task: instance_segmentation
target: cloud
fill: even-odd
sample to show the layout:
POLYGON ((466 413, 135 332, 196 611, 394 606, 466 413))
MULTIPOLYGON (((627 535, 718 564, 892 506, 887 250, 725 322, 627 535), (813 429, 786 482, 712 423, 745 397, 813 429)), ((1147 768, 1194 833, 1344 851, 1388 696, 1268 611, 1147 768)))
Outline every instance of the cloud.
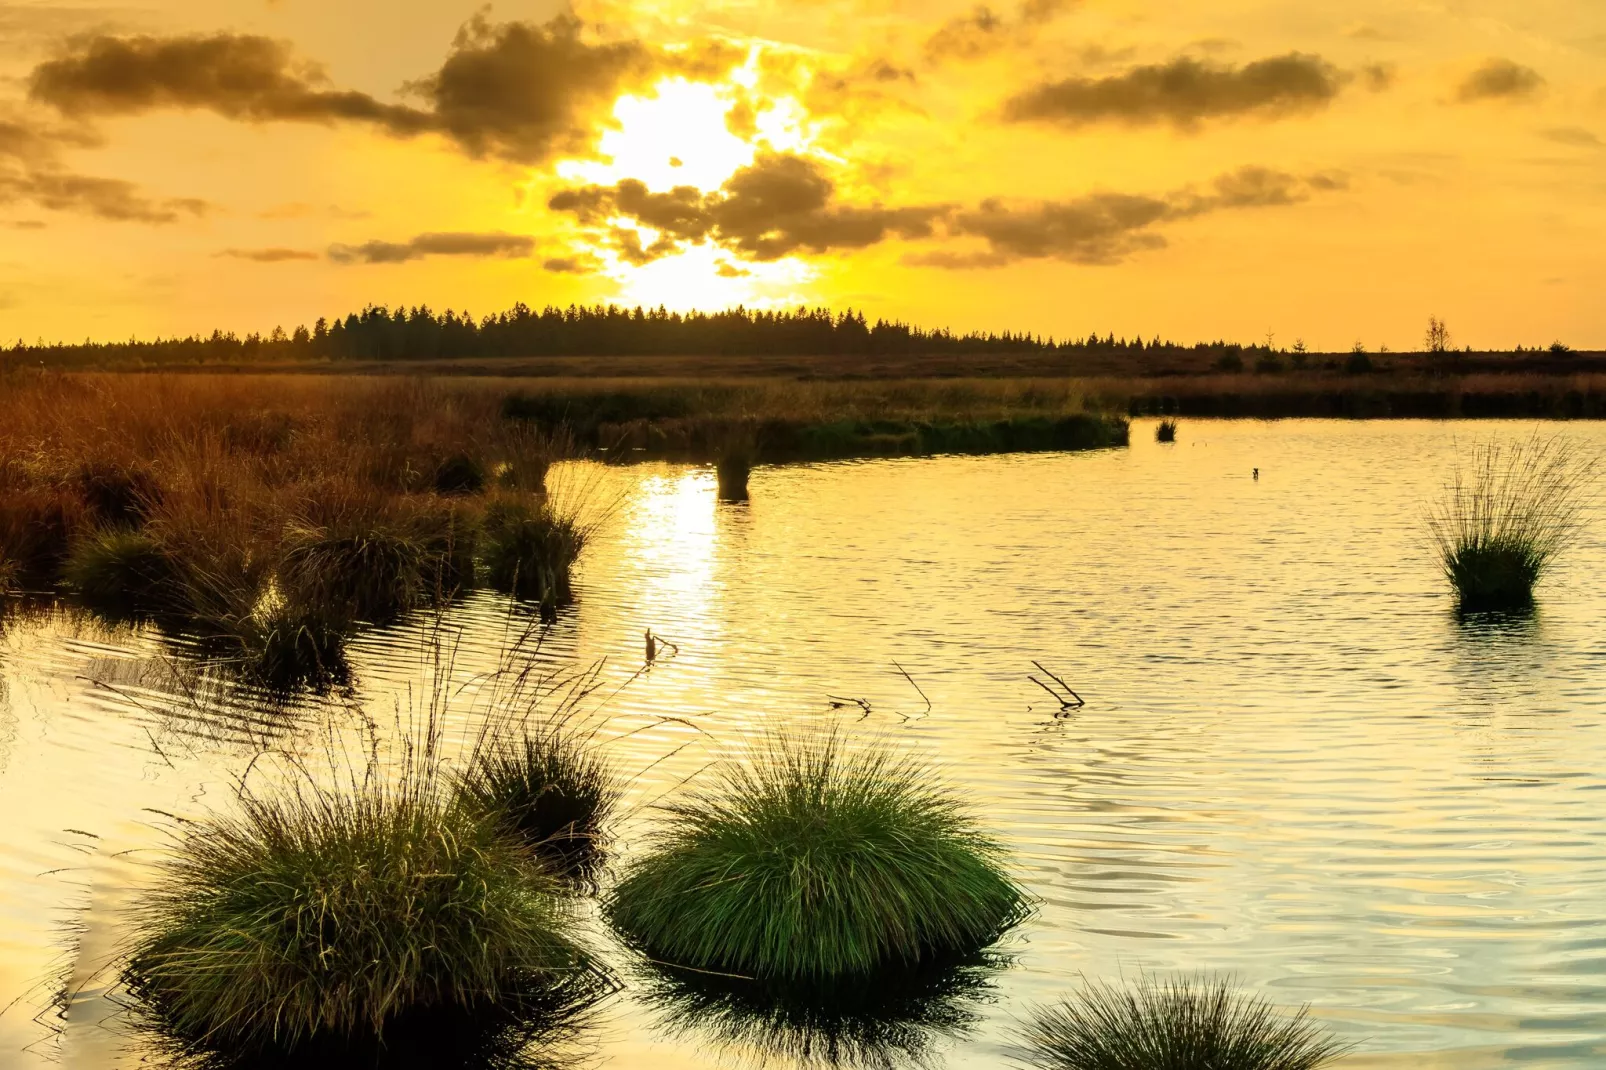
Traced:
POLYGON ((644 86, 666 60, 635 41, 591 45, 580 39, 580 22, 562 15, 543 26, 522 22, 492 25, 481 14, 462 27, 440 71, 407 87, 429 103, 440 129, 472 156, 492 155, 522 163, 539 163, 559 153, 587 153, 618 94, 629 88, 644 86))
POLYGON ((836 187, 817 161, 793 154, 762 152, 749 167, 738 170, 718 191, 705 194, 690 185, 655 194, 638 180, 626 179, 612 187, 593 186, 561 191, 548 202, 551 209, 571 213, 585 226, 608 227, 607 240, 622 257, 634 263, 645 263, 680 251, 685 245, 709 242, 748 261, 769 261, 802 252, 821 254, 836 250, 865 248, 891 237, 920 238, 931 236, 934 223, 949 211, 945 206, 894 207, 846 205, 836 197, 836 187), (619 216, 660 232, 658 238, 645 247, 637 231, 610 225, 619 216))
POLYGON ((1024 0, 1013 18, 999 14, 985 4, 979 5, 968 13, 951 18, 940 26, 926 41, 925 50, 928 60, 935 62, 946 60, 973 60, 1007 47, 1028 45, 1037 36, 1036 31, 1051 21, 1071 4, 1067 0, 1024 0))
POLYGON ((542 262, 543 269, 549 272, 564 274, 592 274, 598 272, 605 266, 600 259, 589 253, 578 253, 573 255, 548 258, 542 262))
POLYGON ((1599 136, 1586 128, 1571 126, 1551 128, 1540 131, 1540 136, 1556 143, 1570 146, 1588 148, 1600 148, 1606 145, 1599 136))
POLYGON ((424 233, 402 243, 374 240, 358 245, 335 244, 327 251, 330 259, 340 263, 384 264, 405 262, 437 255, 483 257, 530 257, 535 251, 536 241, 528 236, 501 232, 481 233, 424 233))
POLYGON ((82 36, 70 38, 57 56, 36 66, 27 80, 31 97, 73 118, 135 114, 164 109, 207 110, 233 120, 362 124, 399 138, 437 131, 469 155, 535 165, 562 154, 589 154, 617 96, 667 73, 703 79, 718 77, 744 57, 739 50, 716 40, 678 49, 652 49, 638 42, 590 43, 582 39, 579 20, 562 15, 542 25, 526 22, 494 24, 479 14, 461 28, 439 70, 401 87, 424 106, 384 101, 364 92, 334 88, 320 65, 298 58, 288 43, 257 35, 222 33, 169 36, 82 36))
POLYGON ((26 202, 51 210, 81 213, 112 221, 163 224, 176 222, 184 217, 204 215, 211 207, 207 202, 192 198, 153 199, 142 195, 134 184, 123 180, 102 178, 49 169, 7 169, 0 166, 0 204, 26 202))
POLYGON ((305 261, 321 259, 316 252, 279 247, 267 248, 231 248, 223 250, 214 255, 221 257, 240 259, 261 263, 277 263, 293 261, 305 261))
POLYGON ((1545 80, 1537 71, 1507 59, 1491 58, 1463 79, 1456 88, 1456 100, 1460 103, 1471 103, 1490 100, 1511 100, 1531 97, 1544 86, 1545 80))
POLYGON ((204 215, 212 206, 193 198, 153 199, 142 194, 132 182, 78 174, 64 167, 60 155, 63 148, 91 146, 100 143, 93 133, 77 128, 46 125, 11 111, 0 113, 0 204, 30 203, 46 209, 79 213, 119 222, 172 223, 186 216, 204 215))
POLYGON ((948 223, 952 234, 981 238, 989 245, 986 250, 960 251, 942 250, 910 257, 908 261, 917 265, 950 268, 1000 267, 1024 259, 1055 259, 1083 265, 1114 265, 1136 253, 1166 247, 1166 239, 1156 228, 1162 224, 1191 219, 1219 211, 1286 206, 1306 201, 1313 193, 1342 189, 1348 184, 1344 176, 1330 172, 1304 177, 1260 167, 1246 167, 1217 177, 1204 189, 1189 187, 1160 196, 1100 192, 1067 201, 1012 204, 999 199, 986 200, 977 209, 956 213, 948 223))
POLYGON ((245 121, 357 122, 373 124, 395 135, 413 135, 433 126, 432 116, 413 108, 381 102, 368 94, 327 88, 327 78, 318 66, 296 60, 289 44, 260 36, 219 33, 208 35, 114 37, 107 35, 72 38, 62 54, 35 67, 28 80, 30 96, 71 117, 133 114, 167 108, 210 110, 230 119, 245 121))
POLYGON ((1212 64, 1190 57, 1179 57, 1164 64, 1136 66, 1123 73, 1103 78, 1076 77, 1042 84, 1010 98, 1004 106, 1004 117, 1011 121, 1043 121, 1075 126, 1104 121, 1141 125, 1168 123, 1187 130, 1206 120, 1251 115, 1269 118, 1326 107, 1352 77, 1316 55, 1292 53, 1237 66, 1212 64))

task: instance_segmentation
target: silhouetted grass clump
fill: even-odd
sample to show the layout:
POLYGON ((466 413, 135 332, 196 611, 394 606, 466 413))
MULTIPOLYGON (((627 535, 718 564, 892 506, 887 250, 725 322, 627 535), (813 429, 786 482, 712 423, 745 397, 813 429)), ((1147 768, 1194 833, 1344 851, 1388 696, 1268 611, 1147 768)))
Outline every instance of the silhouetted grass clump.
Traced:
POLYGON ((554 604, 564 604, 572 599, 571 568, 586 546, 588 533, 576 519, 555 509, 549 502, 507 499, 493 502, 485 511, 480 534, 482 556, 491 586, 519 597, 554 604))
POLYGON ((1446 498, 1428 519, 1443 570, 1465 611, 1517 611, 1532 605, 1534 587, 1552 563, 1577 535, 1596 465, 1560 439, 1534 439, 1513 445, 1483 445, 1474 450, 1469 466, 1458 470, 1446 489, 1446 498))
POLYGON ((1304 1011, 1284 1018, 1262 999, 1236 994, 1228 986, 1199 981, 1146 981, 1128 990, 1093 983, 1072 998, 1039 1011, 1027 1029, 1025 1038, 1033 1066, 1045 1070, 1312 1070, 1333 1060, 1345 1050, 1308 1020, 1304 1011))
POLYGON ((0 489, 0 558, 10 563, 19 583, 48 585, 57 581, 75 535, 92 530, 92 521, 82 500, 71 488, 54 485, 24 485, 0 489))
POLYGON ((836 735, 814 742, 776 736, 753 762, 727 768, 720 788, 671 805, 653 850, 633 865, 606 904, 614 925, 651 958, 679 966, 733 973, 766 981, 810 981, 868 974, 978 950, 992 942, 1026 913, 1025 894, 1001 868, 1001 848, 975 828, 954 796, 933 784, 928 770, 879 750, 848 755, 836 735))
POLYGON ((716 466, 719 499, 727 501, 745 501, 749 497, 748 482, 753 462, 753 450, 745 444, 736 444, 728 447, 718 460, 716 466))
POLYGON ((156 890, 140 909, 125 977, 132 992, 163 1030, 195 1047, 240 1054, 371 1055, 411 1037, 438 1037, 468 1024, 552 1013, 607 985, 605 973, 569 934, 570 923, 549 876, 516 844, 414 782, 387 788, 374 783, 346 792, 310 787, 268 798, 244 797, 240 815, 187 826, 156 890))
POLYGON ((1176 439, 1177 427, 1177 421, 1166 419, 1160 421, 1156 430, 1156 441, 1160 443, 1174 443, 1176 439))
POLYGON ((157 540, 142 532, 112 529, 100 531, 76 542, 63 568, 65 582, 91 608, 122 613, 137 613, 176 608, 180 603, 174 561, 157 540))
POLYGON ((553 873, 575 881, 590 882, 601 862, 609 823, 619 802, 622 790, 607 764, 565 728, 550 726, 488 740, 456 784, 459 801, 472 813, 491 822, 535 852, 553 873))
POLYGON ((246 613, 196 620, 195 625, 203 631, 204 646, 222 655, 239 674, 270 689, 286 690, 306 685, 325 685, 345 680, 349 672, 344 648, 352 626, 351 618, 330 607, 291 601, 274 592, 246 613))
POLYGON ((284 535, 279 576, 284 587, 298 598, 366 621, 391 621, 421 600, 424 594, 425 546, 403 525, 381 521, 349 522, 318 526, 294 522, 284 535))
POLYGON ((467 453, 456 453, 442 460, 436 468, 434 476, 434 488, 436 492, 445 495, 475 494, 484 490, 487 480, 486 468, 477 457, 467 453))
POLYGON ((90 460, 81 465, 76 474, 76 481, 85 503, 97 521, 106 526, 136 527, 145 521, 161 498, 162 491, 154 475, 146 468, 138 464, 105 460, 90 460))

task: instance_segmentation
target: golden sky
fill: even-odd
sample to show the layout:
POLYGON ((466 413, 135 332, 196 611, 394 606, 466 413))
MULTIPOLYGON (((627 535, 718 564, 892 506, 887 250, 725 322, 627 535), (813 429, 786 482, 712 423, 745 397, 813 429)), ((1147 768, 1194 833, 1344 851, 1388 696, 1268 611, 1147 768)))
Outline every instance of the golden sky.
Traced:
POLYGON ((1444 316, 1458 345, 1606 344, 1606 5, 1597 0, 1354 0, 1338 5, 1289 0, 1002 0, 986 5, 908 0, 597 0, 477 4, 452 0, 0 0, 0 339, 74 339, 290 327, 380 302, 489 313, 515 304, 616 302, 688 308, 824 304, 938 327, 1248 340, 1416 348, 1428 315, 1444 316))

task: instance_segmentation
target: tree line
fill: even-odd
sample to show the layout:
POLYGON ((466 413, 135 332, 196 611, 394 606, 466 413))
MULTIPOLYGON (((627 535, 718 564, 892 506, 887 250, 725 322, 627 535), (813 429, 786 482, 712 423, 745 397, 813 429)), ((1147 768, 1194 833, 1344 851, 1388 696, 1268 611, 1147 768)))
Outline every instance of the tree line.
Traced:
POLYGON ((1062 340, 1029 333, 954 332, 879 319, 872 323, 859 311, 799 308, 794 311, 735 309, 711 313, 603 306, 534 309, 520 302, 511 309, 476 320, 470 313, 372 305, 359 312, 265 335, 214 331, 211 335, 82 344, 18 342, 0 353, 10 363, 83 364, 197 364, 309 359, 402 361, 468 357, 586 356, 778 356, 1002 353, 1175 351, 1245 354, 1259 349, 1218 341, 1187 346, 1159 340, 1117 339, 1114 334, 1062 340))

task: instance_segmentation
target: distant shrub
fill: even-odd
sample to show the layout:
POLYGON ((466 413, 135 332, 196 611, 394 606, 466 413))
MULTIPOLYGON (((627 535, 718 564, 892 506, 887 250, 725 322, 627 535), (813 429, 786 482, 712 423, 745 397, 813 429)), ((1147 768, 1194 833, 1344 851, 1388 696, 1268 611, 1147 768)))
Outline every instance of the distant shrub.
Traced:
POLYGON ((667 806, 668 818, 649 853, 635 861, 606 904, 612 923, 652 959, 687 968, 734 973, 764 981, 815 982, 900 968, 979 950, 995 940, 1026 913, 1026 897, 1001 868, 1001 849, 976 829, 955 797, 934 784, 928 770, 878 750, 849 756, 836 736, 809 743, 776 736, 756 761, 727 768, 719 788, 667 806))
POLYGON ((1226 985, 1195 981, 1146 982, 1127 990, 1092 983, 1073 998, 1039 1010, 1025 1032, 1031 1065, 1039 1070, 1316 1070, 1347 1050, 1308 1020, 1305 1010, 1285 1019, 1261 999, 1234 994, 1226 985))
POLYGON ((1229 351, 1221 355, 1215 362, 1215 370, 1231 373, 1240 372, 1245 368, 1241 353, 1229 351))
POLYGON ((1263 374, 1274 374, 1283 372, 1285 368, 1283 361, 1277 355, 1268 353, 1259 357, 1255 365, 1255 372, 1263 374))
POLYGON ((1363 349, 1357 348, 1350 353, 1346 359, 1344 366, 1345 373, 1351 375, 1358 375, 1367 374, 1373 371, 1373 363, 1370 357, 1363 349))

